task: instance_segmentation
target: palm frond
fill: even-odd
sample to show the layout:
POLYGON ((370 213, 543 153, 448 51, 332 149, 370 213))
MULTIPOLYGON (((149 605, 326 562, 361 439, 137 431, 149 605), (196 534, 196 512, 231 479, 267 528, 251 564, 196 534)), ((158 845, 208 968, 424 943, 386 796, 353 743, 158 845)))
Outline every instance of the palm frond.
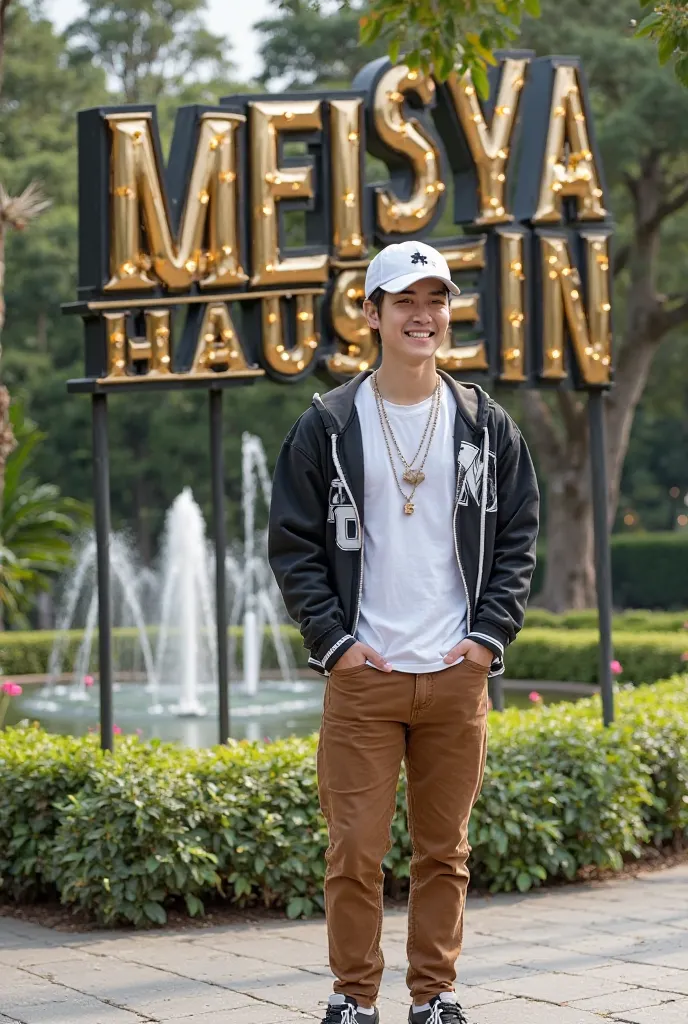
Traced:
POLYGON ((29 222, 35 219, 51 205, 51 201, 46 195, 40 182, 33 181, 18 196, 11 196, 0 182, 0 221, 18 230, 23 230, 29 222))

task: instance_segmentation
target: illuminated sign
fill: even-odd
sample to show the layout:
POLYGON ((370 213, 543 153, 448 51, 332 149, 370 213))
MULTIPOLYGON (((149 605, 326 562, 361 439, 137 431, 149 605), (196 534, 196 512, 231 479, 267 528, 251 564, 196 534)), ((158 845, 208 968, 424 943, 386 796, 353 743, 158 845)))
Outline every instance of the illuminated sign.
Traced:
POLYGON ((451 328, 437 355, 438 365, 454 375, 536 386, 569 382, 584 388, 608 386, 611 372, 610 218, 582 71, 576 58, 537 58, 524 51, 504 55, 492 75, 491 102, 481 106, 470 78, 453 75, 443 84, 382 58, 366 66, 347 92, 224 97, 217 106, 191 106, 179 110, 168 161, 164 164, 154 108, 146 106, 96 108, 79 113, 80 297, 68 309, 83 316, 85 327, 85 376, 73 389, 198 386, 265 375, 289 383, 317 370, 339 380, 375 364, 380 354, 361 312, 365 271, 373 249, 407 238, 425 238, 443 252, 462 293, 452 299, 451 328), (380 185, 366 181, 366 152, 387 164, 389 178, 380 185), (441 239, 433 232, 452 196, 454 233, 441 239))

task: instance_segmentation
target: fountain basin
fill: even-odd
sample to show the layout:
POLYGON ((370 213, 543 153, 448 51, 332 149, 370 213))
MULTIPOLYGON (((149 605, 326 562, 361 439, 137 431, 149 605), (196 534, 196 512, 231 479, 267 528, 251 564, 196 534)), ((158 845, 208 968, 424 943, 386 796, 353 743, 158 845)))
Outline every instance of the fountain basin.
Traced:
MULTIPOLYGON (((200 688, 197 707, 184 709, 180 706, 178 685, 161 682, 154 699, 139 682, 119 681, 114 696, 114 720, 122 733, 138 733, 145 739, 158 739, 198 748, 218 743, 218 704, 216 691, 200 688)), ((323 701, 324 681, 319 678, 289 681, 262 680, 258 695, 242 683, 230 684, 231 736, 236 739, 276 739, 292 735, 308 735, 319 728, 323 701)), ((72 700, 69 686, 66 696, 57 698, 48 686, 34 685, 25 689, 21 697, 12 700, 6 724, 15 724, 24 719, 38 722, 49 732, 80 735, 97 730, 99 721, 99 688, 97 683, 89 688, 86 699, 72 700)))

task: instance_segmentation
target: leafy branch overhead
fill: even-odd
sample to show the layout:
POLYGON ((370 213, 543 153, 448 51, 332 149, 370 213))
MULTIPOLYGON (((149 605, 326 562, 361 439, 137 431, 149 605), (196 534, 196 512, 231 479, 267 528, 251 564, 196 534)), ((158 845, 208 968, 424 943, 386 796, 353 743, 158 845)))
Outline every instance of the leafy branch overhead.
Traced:
MULTIPOLYGON (((684 0, 663 0, 663 2, 655 3, 651 12, 645 16, 637 28, 636 36, 649 36, 657 42, 660 65, 666 65, 672 58, 676 56, 675 73, 682 84, 688 86, 688 3, 684 0)), ((653 0, 641 0, 642 7, 649 7, 653 0)))
MULTIPOLYGON (((431 70, 440 81, 446 79, 457 64, 457 52, 461 57, 460 72, 470 70, 477 90, 484 99, 489 93, 487 66, 496 63, 494 51, 511 45, 518 35, 520 24, 524 14, 540 17, 540 0, 369 0, 359 19, 359 37, 361 45, 369 45, 384 37, 392 63, 396 63, 402 58, 409 67, 427 72, 431 70)), ((299 13, 305 9, 321 11, 321 0, 278 0, 281 9, 299 13)), ((338 0, 341 9, 353 7, 351 0, 338 0)))

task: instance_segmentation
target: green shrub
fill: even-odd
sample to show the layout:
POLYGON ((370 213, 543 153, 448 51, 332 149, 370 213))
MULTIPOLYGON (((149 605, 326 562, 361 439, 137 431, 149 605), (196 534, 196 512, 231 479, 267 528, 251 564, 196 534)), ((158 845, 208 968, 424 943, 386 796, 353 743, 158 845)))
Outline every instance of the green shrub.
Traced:
MULTIPOLYGON (((688 608, 688 531, 614 533, 611 538, 611 551, 614 606, 619 608, 674 609, 688 608)), ((533 594, 537 594, 542 586, 547 556, 546 549, 538 547, 538 562, 533 580, 533 594)))
MULTIPOLYGON (((196 751, 123 737, 112 754, 101 754, 94 740, 50 736, 35 727, 0 732, 0 766, 5 790, 0 819, 0 891, 20 900, 53 888, 65 904, 81 907, 103 923, 164 923, 168 905, 184 900, 190 915, 202 913, 204 902, 219 893, 239 906, 257 902, 286 909, 289 916, 307 915, 320 906, 327 835, 318 807, 315 767, 315 738, 286 740, 271 744, 233 743, 227 747, 196 751)), ((491 737, 484 787, 470 823, 473 880, 495 891, 525 889, 559 878, 571 878, 584 866, 619 867, 624 858, 638 856, 644 843, 680 842, 688 838, 688 701, 685 676, 653 686, 618 693, 616 725, 606 730, 601 726, 599 699, 491 716, 491 737)), ((385 865, 390 878, 407 878, 411 852, 401 776, 392 830, 393 846, 385 865)))
MULTIPOLYGON (((642 610, 629 610, 613 615, 613 628, 615 633, 636 631, 647 632, 675 632, 684 631, 688 622, 688 611, 671 612, 642 610)), ((568 612, 563 614, 557 614, 535 607, 528 607, 524 628, 591 629, 598 629, 598 615, 595 609, 568 612)), ((686 645, 688 648, 688 632, 685 632, 686 645)))
MULTIPOLYGON (((522 631, 517 641, 507 652, 507 673, 510 678, 519 679, 570 681, 596 683, 598 675, 598 632, 577 623, 591 621, 589 611, 561 618, 563 622, 571 618, 576 626, 556 629, 545 625, 547 614, 533 610, 529 615, 530 626, 522 631)), ((630 613, 622 620, 628 624, 628 632, 616 632, 614 639, 615 656, 624 667, 623 679, 639 683, 665 678, 682 669, 681 655, 688 650, 688 632, 676 629, 673 633, 641 631, 642 619, 634 620, 631 615, 645 615, 649 613, 630 613)), ((46 672, 54 633, 0 633, 0 660, 6 676, 46 672)), ((138 642, 135 630, 114 630, 115 663, 125 670, 133 666, 138 642)), ((297 628, 284 626, 282 634, 297 667, 307 669, 307 655, 297 628)), ((278 663, 270 632, 266 631, 262 664, 265 669, 277 669, 278 663)), ((237 664, 242 664, 242 630, 234 631, 237 664)), ((76 630, 69 641, 75 651, 82 634, 76 630)), ((97 645, 94 645, 90 670, 97 672, 97 645)), ((675 617, 665 621, 673 626, 677 622, 675 617)))
MULTIPOLYGON (((55 631, 0 632, 0 662, 4 676, 36 674, 42 675, 48 672, 50 654, 57 635, 55 631)), ((126 672, 136 669, 142 670, 142 661, 137 630, 129 627, 113 629, 113 661, 119 671, 126 672)), ((307 666, 307 657, 298 628, 284 626, 282 633, 296 664, 303 667, 307 666)), ((74 662, 76 654, 83 637, 83 630, 70 630, 67 634, 63 660, 64 670, 69 671, 74 662)), ((278 662, 271 631, 265 629, 262 665, 268 669, 278 668, 278 662)), ((234 626, 230 631, 233 652, 238 664, 242 664, 242 649, 243 629, 234 626)), ((97 672, 98 662, 98 636, 95 630, 89 667, 89 672, 97 672)), ((155 642, 157 629, 152 627, 147 630, 152 646, 155 642)))
MULTIPOLYGON (((599 667, 599 639, 596 631, 583 629, 573 630, 559 630, 543 628, 524 629, 506 655, 506 677, 513 679, 531 679, 537 681, 574 681, 588 683, 598 683, 599 667)), ((681 633, 621 633, 614 634, 614 655, 623 667, 622 681, 637 684, 654 682, 685 669, 682 656, 688 649, 688 636, 681 633)))
POLYGON ((60 820, 55 808, 82 788, 102 756, 95 740, 51 735, 35 728, 0 732, 0 778, 3 784, 3 798, 0 802, 0 890, 19 900, 26 900, 45 894, 50 882, 55 835, 60 820))

